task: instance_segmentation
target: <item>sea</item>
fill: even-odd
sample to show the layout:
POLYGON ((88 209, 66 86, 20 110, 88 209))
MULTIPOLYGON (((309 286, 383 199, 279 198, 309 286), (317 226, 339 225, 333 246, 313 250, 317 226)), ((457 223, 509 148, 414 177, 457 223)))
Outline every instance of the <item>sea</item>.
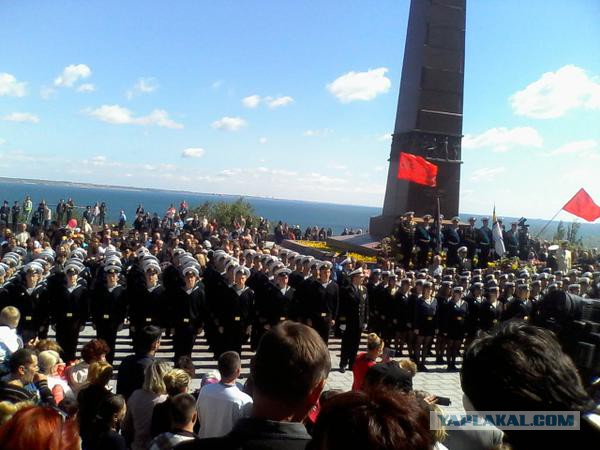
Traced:
POLYGON ((141 202, 149 213, 157 212, 161 218, 171 203, 178 209, 181 201, 186 200, 190 209, 208 202, 232 202, 242 197, 252 205, 257 215, 266 218, 272 223, 281 220, 291 225, 300 225, 303 231, 308 226, 330 227, 335 234, 340 234, 344 228, 367 230, 370 217, 381 214, 381 208, 338 204, 289 200, 238 195, 230 195, 138 188, 95 185, 91 184, 0 178, 0 201, 7 200, 11 206, 15 200, 22 202, 26 195, 31 196, 35 208, 40 201, 45 200, 51 207, 56 205, 60 199, 67 200, 70 196, 78 207, 83 207, 104 201, 108 207, 108 217, 110 221, 117 221, 120 209, 124 209, 129 223, 133 221, 136 209, 141 202))

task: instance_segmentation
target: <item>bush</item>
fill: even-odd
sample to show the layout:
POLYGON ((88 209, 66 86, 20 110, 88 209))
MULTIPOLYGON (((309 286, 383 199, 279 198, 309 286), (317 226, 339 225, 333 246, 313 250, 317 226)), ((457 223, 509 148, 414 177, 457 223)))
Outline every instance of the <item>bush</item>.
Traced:
POLYGON ((239 221, 242 217, 246 219, 246 224, 258 224, 259 221, 255 213, 253 206, 242 197, 232 202, 221 201, 219 202, 205 202, 203 205, 192 208, 190 212, 191 215, 198 214, 199 218, 203 216, 210 220, 215 219, 220 225, 229 227, 233 225, 235 221, 239 221))

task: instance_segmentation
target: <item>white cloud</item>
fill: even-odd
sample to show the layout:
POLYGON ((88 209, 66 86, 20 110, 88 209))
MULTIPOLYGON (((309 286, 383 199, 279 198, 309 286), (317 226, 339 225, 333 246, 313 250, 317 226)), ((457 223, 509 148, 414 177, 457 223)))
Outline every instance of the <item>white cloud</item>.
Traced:
POLYGON ((7 96, 22 97, 28 94, 27 93, 26 82, 21 82, 17 81, 16 77, 11 74, 7 73, 0 73, 0 96, 7 96))
POLYGON ((81 84, 77 89, 76 88, 77 92, 86 93, 94 92, 95 90, 95 85, 91 83, 83 83, 85 84, 81 84))
POLYGON ((294 102, 294 99, 290 96, 281 96, 275 98, 267 97, 266 101, 270 109, 271 108, 275 108, 283 106, 286 106, 294 102))
POLYGON ((7 142, 5 139, 0 138, 0 145, 2 145, 7 142))
POLYGON ((321 129, 312 129, 306 130, 303 134, 304 136, 311 137, 317 137, 326 136, 334 132, 333 131, 333 130, 328 128, 325 128, 321 129))
POLYGON ((165 110, 155 109, 148 116, 134 117, 130 110, 119 105, 103 105, 95 110, 86 110, 85 112, 89 115, 107 123, 116 124, 153 125, 160 127, 175 129, 182 129, 183 125, 176 122, 169 118, 168 114, 165 110))
POLYGON ((391 85, 390 79, 385 76, 388 69, 384 67, 381 67, 376 69, 372 69, 365 72, 357 72, 351 71, 339 77, 331 83, 326 86, 329 92, 343 103, 346 103, 358 100, 367 101, 372 100, 379 94, 387 93, 391 85))
POLYGON ((540 78, 514 94, 509 98, 515 114, 538 119, 545 119, 561 117, 572 109, 581 108, 593 110, 600 110, 600 84, 597 77, 590 77, 582 68, 572 65, 566 65, 554 72, 546 72, 540 78))
POLYGON ((266 144, 268 140, 266 137, 260 137, 259 139, 259 143, 262 144, 266 144))
POLYGON ((247 122, 243 118, 237 117, 229 117, 227 116, 213 122, 211 126, 216 129, 220 130, 231 131, 237 131, 247 126, 247 122))
POLYGON ((600 158, 600 154, 598 152, 598 142, 592 139, 584 140, 571 142, 563 145, 550 152, 548 155, 550 156, 563 155, 578 156, 578 158, 596 159, 600 158))
POLYGON ((5 121, 20 122, 39 123, 40 119, 35 115, 30 113, 15 112, 2 116, 1 119, 5 121))
POLYGON ((72 64, 64 68, 62 74, 57 77, 54 81, 55 86, 67 87, 71 87, 77 82, 81 79, 88 78, 92 73, 91 69, 87 65, 83 64, 79 64, 75 65, 72 64))
POLYGON ((260 96, 255 94, 256 95, 251 95, 243 98, 242 101, 243 106, 247 108, 255 108, 259 105, 261 101, 261 97, 260 96))
POLYGON ((43 86, 40 90, 40 95, 44 100, 48 100, 55 97, 57 92, 54 88, 46 86, 43 86))
POLYGON ((202 148, 197 147, 195 148, 187 148, 183 150, 181 156, 184 158, 199 158, 203 156, 205 152, 206 151, 202 148))
POLYGON ((491 149, 495 152, 504 152, 516 147, 531 147, 540 148, 543 144, 543 138, 537 130, 531 127, 516 127, 511 129, 504 127, 498 127, 487 130, 479 135, 474 135, 466 134, 462 141, 462 148, 467 149, 487 148, 491 149))
POLYGON ((474 171, 471 175, 470 180, 475 182, 484 181, 493 181, 496 177, 496 176, 505 172, 505 167, 501 167, 491 168, 481 168, 474 171))
POLYGON ((391 142, 392 140, 392 134, 388 133, 379 136, 377 140, 381 142, 391 142))
POLYGON ((151 93, 157 90, 159 86, 155 78, 150 77, 148 78, 139 78, 132 88, 126 92, 126 98, 131 99, 140 95, 151 93))
POLYGON ((216 80, 211 84, 211 88, 217 90, 224 84, 224 81, 222 80, 216 80))

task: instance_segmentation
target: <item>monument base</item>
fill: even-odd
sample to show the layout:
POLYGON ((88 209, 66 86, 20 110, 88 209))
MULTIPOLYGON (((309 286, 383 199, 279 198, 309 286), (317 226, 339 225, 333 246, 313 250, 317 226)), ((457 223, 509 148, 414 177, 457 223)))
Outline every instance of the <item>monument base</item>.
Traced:
POLYGON ((391 235, 397 221, 398 217, 381 215, 379 216, 371 217, 369 227, 369 233, 375 237, 380 240, 391 235))

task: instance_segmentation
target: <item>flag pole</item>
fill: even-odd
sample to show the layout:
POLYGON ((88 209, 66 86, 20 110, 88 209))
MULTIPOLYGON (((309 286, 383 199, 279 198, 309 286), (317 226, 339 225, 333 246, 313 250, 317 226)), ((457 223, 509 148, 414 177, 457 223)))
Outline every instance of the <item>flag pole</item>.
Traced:
POLYGON ((544 226, 540 232, 536 235, 534 239, 536 239, 545 231, 548 226, 556 217, 563 209, 562 206, 556 213, 544 226))

